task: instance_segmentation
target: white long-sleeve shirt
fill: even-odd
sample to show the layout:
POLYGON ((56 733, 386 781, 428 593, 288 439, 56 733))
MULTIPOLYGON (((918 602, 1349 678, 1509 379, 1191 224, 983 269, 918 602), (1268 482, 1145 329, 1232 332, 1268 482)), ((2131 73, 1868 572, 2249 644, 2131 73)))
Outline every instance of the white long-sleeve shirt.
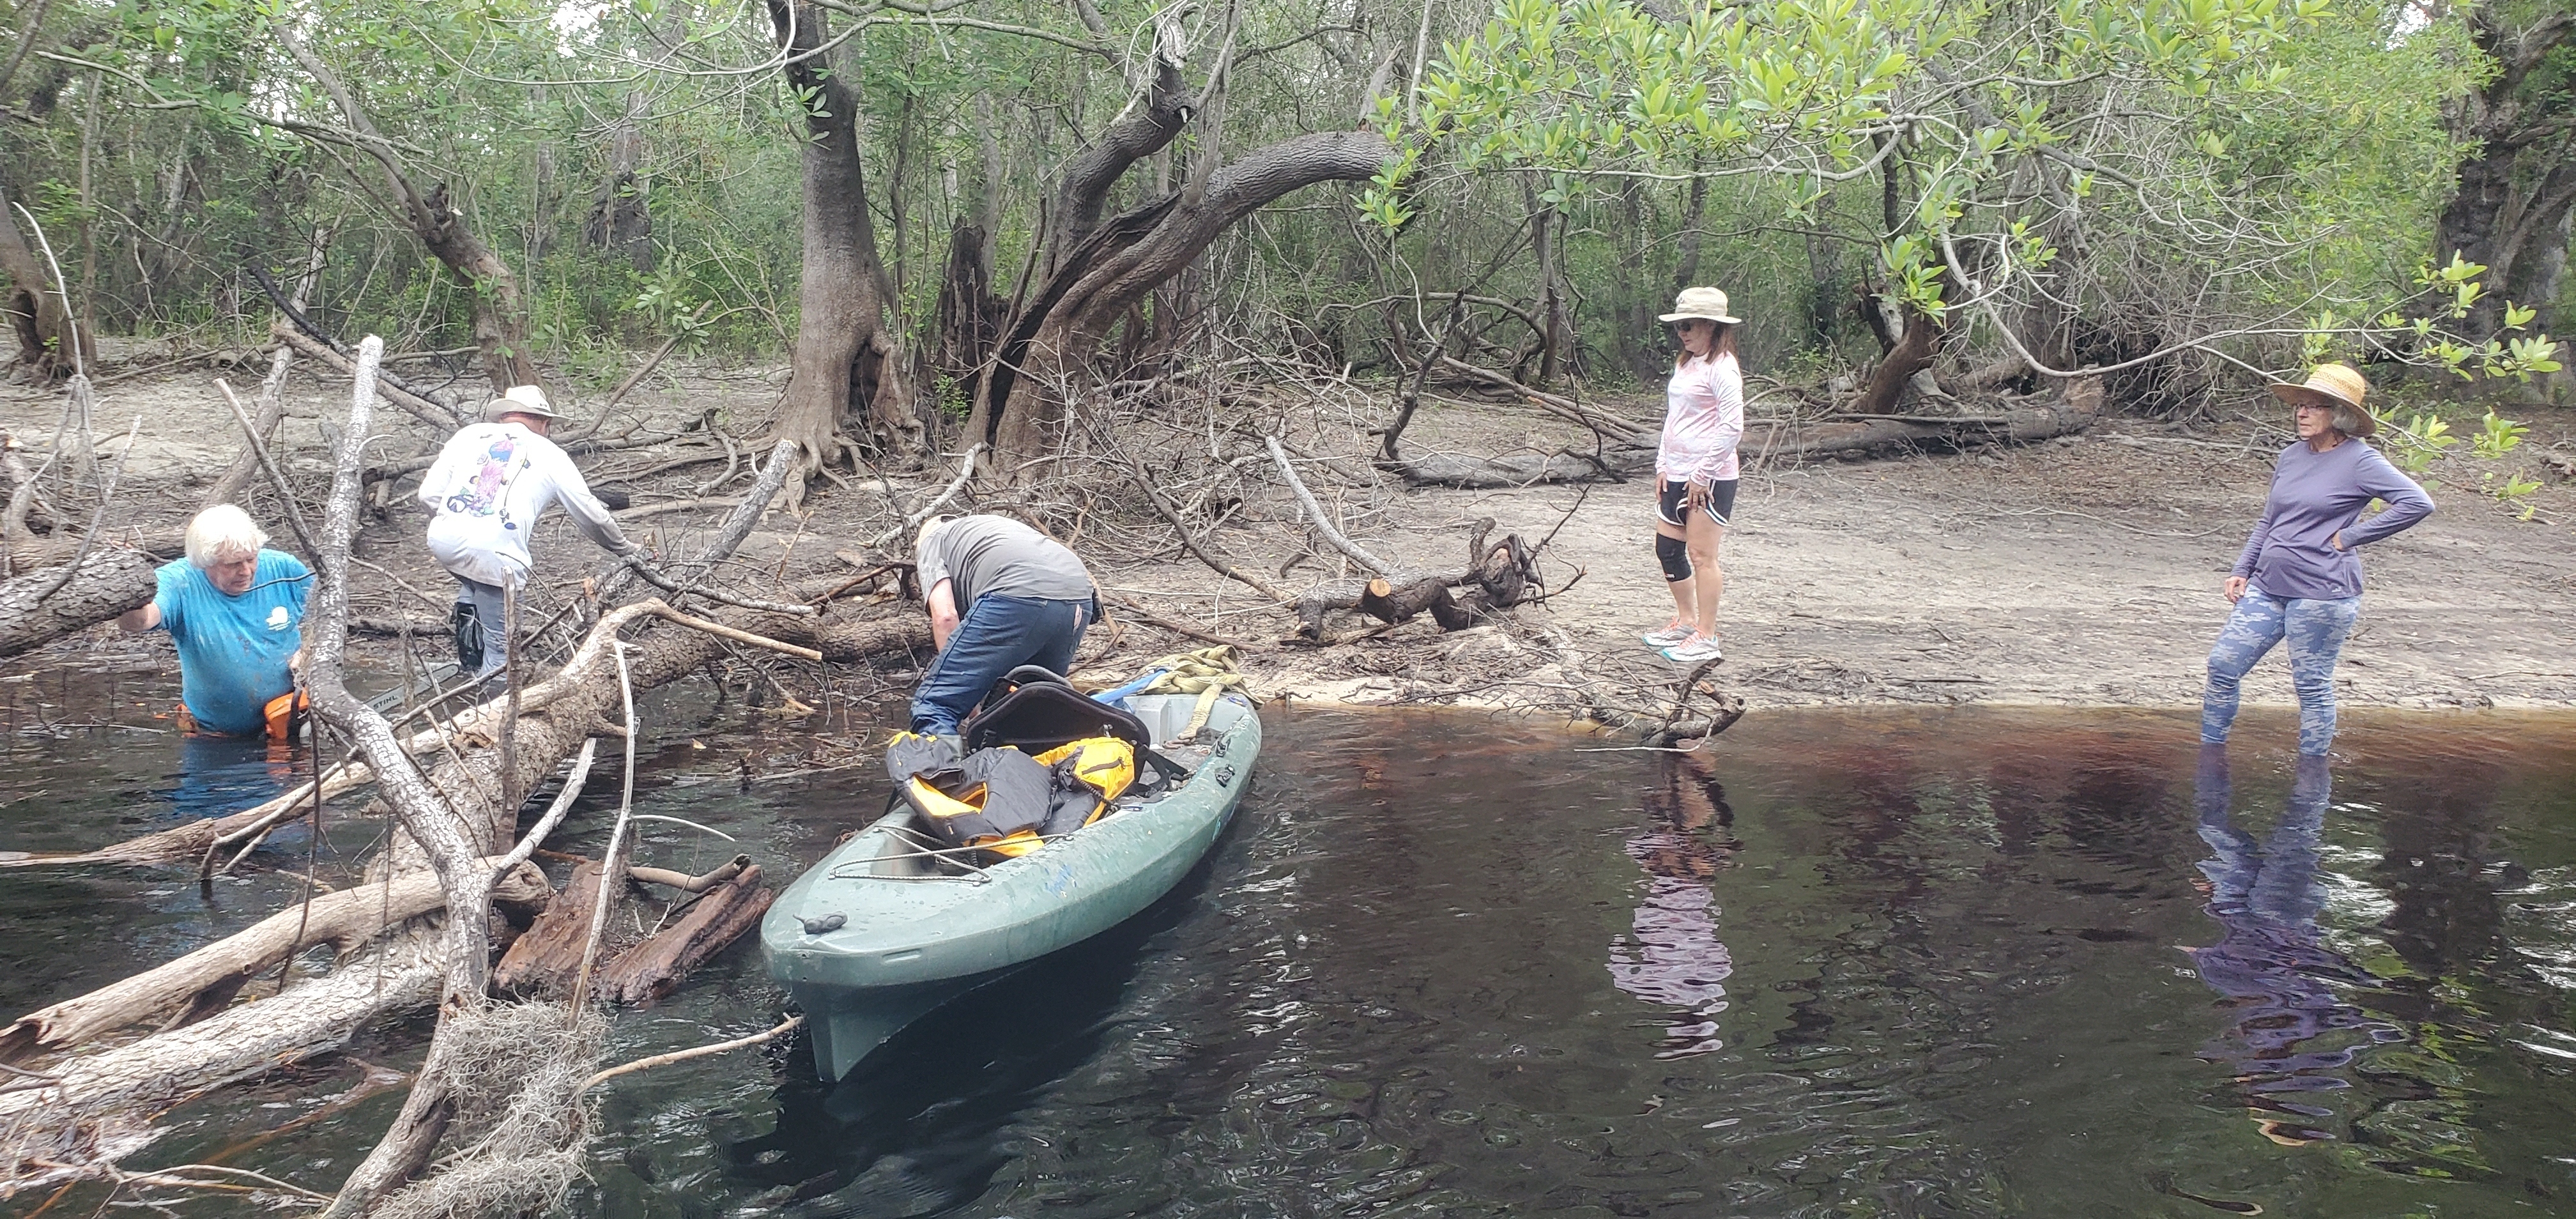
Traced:
POLYGON ((1658 450, 1657 471, 1663 481, 1707 483, 1739 476, 1738 448, 1744 431, 1744 392, 1739 364, 1731 354, 1711 359, 1693 359, 1676 368, 1667 385, 1668 409, 1658 450))
POLYGON ((578 469, 560 447, 516 421, 479 423, 462 429, 447 442, 423 480, 418 498, 435 513, 427 538, 432 553, 450 572, 479 582, 513 588, 523 585, 532 566, 528 542, 534 526, 547 507, 560 503, 582 533, 607 550, 621 554, 633 549, 606 507, 592 495, 578 469))

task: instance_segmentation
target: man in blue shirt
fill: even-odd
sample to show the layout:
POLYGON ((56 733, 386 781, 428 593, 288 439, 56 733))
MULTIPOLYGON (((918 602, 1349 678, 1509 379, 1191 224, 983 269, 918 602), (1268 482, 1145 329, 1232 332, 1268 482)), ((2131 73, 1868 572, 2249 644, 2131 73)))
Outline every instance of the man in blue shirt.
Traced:
POLYGON ((165 628, 176 643, 182 668, 182 729, 234 737, 285 736, 285 717, 270 714, 270 705, 292 696, 301 659, 300 626, 312 580, 305 564, 290 555, 262 548, 267 537, 238 506, 220 505, 197 514, 185 532, 186 558, 160 567, 154 602, 119 617, 119 628, 130 633, 165 628))

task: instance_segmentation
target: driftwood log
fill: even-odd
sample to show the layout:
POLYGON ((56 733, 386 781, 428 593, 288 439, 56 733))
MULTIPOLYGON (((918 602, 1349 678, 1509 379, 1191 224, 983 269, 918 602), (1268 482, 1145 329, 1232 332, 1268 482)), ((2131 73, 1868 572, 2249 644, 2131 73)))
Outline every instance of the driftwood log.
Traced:
POLYGON ((676 921, 622 953, 602 969, 597 982, 599 995, 613 1003, 650 1004, 673 993, 688 973, 758 925, 776 895, 762 884, 762 869, 752 864, 707 891, 676 921))
POLYGON ((549 988, 560 989, 579 966, 598 896, 601 864, 586 860, 576 865, 563 891, 505 951, 493 972, 493 990, 503 995, 529 995, 549 988))
MULTIPOLYGON (((704 894, 682 918, 622 950, 597 976, 598 994, 613 1003, 644 1003, 667 996, 691 970, 757 924, 775 895, 759 885, 762 870, 746 856, 740 856, 699 877, 648 866, 622 868, 626 882, 610 894, 605 916, 610 927, 635 883, 659 885, 688 894, 704 894)), ((519 996, 569 994, 598 912, 601 863, 585 859, 576 865, 561 898, 548 907, 503 955, 493 974, 496 993, 519 996)))
POLYGON ((1370 578, 1329 581, 1312 587, 1295 603, 1299 622, 1296 638, 1311 642, 1324 641, 1327 616, 1335 611, 1358 611, 1389 625, 1404 622, 1428 612, 1445 632, 1463 629, 1496 611, 1520 604, 1538 584, 1535 551, 1514 533, 1489 546, 1487 542, 1496 522, 1487 517, 1479 521, 1469 541, 1468 566, 1455 572, 1399 571, 1370 578))

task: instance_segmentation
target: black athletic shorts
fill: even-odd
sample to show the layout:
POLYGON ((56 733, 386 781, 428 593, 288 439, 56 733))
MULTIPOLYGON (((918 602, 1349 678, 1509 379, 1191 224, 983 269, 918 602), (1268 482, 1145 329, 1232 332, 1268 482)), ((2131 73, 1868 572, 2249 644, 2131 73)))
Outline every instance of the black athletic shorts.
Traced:
MULTIPOLYGON (((1714 522, 1722 527, 1731 525, 1739 480, 1731 478, 1712 482, 1705 509, 1714 522)), ((1688 486, 1686 481, 1663 481, 1658 502, 1658 516, 1664 523, 1677 527, 1687 527, 1683 507, 1688 486)))

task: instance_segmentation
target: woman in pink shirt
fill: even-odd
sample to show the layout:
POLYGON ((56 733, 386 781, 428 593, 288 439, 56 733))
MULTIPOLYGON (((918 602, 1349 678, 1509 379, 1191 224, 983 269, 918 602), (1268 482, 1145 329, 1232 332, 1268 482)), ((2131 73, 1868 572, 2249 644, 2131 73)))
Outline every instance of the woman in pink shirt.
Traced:
POLYGON ((1724 582, 1718 559, 1719 546, 1734 511, 1739 472, 1737 451, 1744 429, 1742 376, 1736 353, 1737 318, 1729 315, 1727 294, 1713 287, 1690 287, 1680 293, 1674 310, 1660 319, 1675 324, 1682 350, 1667 386, 1668 406, 1657 457, 1659 489, 1655 550, 1677 610, 1665 627, 1642 637, 1670 660, 1693 664, 1722 658, 1714 621, 1724 582))

